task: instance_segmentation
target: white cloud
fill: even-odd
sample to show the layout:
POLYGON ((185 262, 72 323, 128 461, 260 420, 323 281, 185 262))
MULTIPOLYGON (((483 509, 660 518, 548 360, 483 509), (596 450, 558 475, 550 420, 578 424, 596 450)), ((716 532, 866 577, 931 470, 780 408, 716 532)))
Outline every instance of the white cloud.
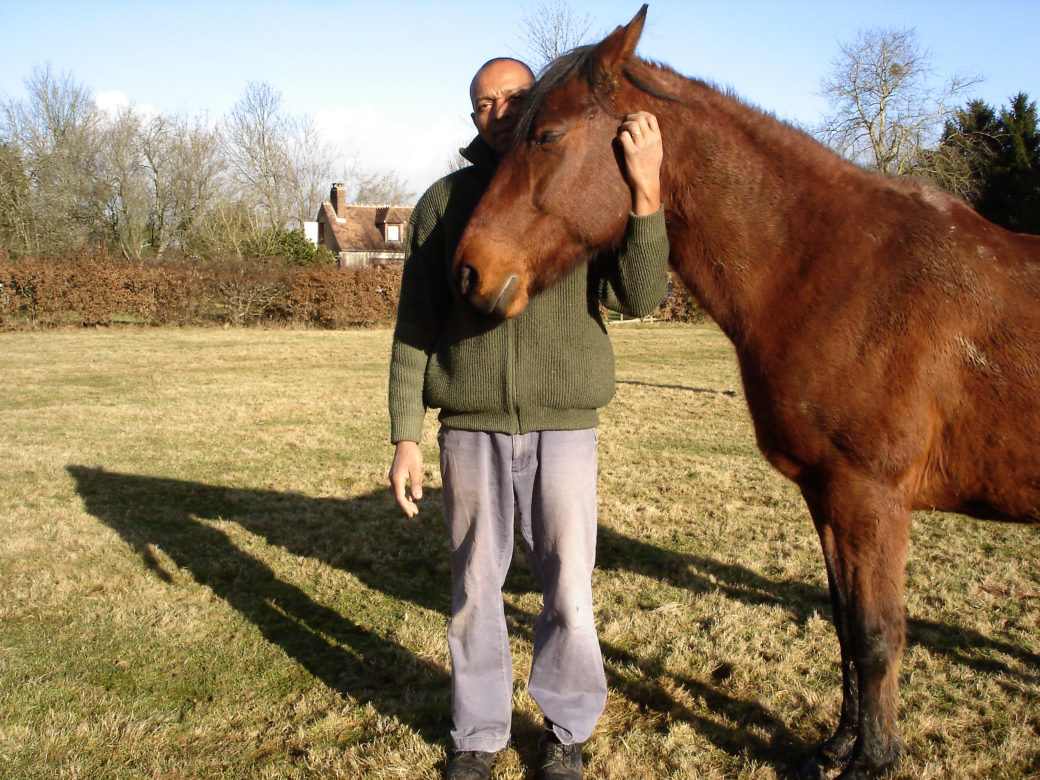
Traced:
POLYGON ((147 104, 132 104, 128 97, 120 89, 94 93, 94 101, 97 108, 110 117, 114 117, 121 111, 132 105, 135 113, 145 119, 149 119, 159 114, 159 110, 155 107, 147 104))
POLYGON ((95 105, 106 114, 114 115, 131 104, 125 93, 117 90, 109 91, 95 93, 94 98, 95 105))
POLYGON ((448 173, 450 161, 460 146, 466 146, 476 132, 466 116, 453 117, 443 114, 432 117, 411 117, 407 119, 388 117, 369 103, 359 107, 322 111, 312 117, 316 127, 345 160, 356 160, 363 169, 374 172, 395 171, 418 197, 433 181, 448 173))

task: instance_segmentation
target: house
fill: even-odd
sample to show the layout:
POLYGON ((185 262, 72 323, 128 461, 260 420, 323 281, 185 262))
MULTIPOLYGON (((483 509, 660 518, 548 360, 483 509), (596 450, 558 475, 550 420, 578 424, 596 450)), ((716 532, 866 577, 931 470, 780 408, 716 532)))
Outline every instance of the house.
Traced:
POLYGON ((317 244, 328 248, 337 256, 340 268, 398 263, 403 262, 405 230, 413 206, 347 204, 346 199, 346 189, 342 183, 334 183, 331 189, 329 199, 320 205, 317 217, 317 244))

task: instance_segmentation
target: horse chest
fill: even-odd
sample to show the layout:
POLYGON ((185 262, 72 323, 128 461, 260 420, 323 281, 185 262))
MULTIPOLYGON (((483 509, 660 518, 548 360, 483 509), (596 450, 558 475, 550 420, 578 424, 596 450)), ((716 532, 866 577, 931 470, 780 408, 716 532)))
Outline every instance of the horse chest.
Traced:
POLYGON ((819 423, 820 412, 814 403, 793 393, 783 393, 769 383, 761 382, 750 384, 745 379, 745 394, 755 430, 758 447, 769 462, 782 474, 798 484, 804 476, 807 469, 819 463, 824 457, 826 449, 826 437, 819 423))

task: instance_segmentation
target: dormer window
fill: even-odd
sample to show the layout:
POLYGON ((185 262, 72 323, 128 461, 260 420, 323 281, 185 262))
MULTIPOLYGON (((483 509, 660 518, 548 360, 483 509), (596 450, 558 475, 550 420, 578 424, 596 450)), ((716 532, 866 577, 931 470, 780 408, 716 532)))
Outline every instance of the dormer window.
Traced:
POLYGON ((400 229, 401 225, 395 224, 385 224, 385 240, 388 242, 401 242, 400 229))

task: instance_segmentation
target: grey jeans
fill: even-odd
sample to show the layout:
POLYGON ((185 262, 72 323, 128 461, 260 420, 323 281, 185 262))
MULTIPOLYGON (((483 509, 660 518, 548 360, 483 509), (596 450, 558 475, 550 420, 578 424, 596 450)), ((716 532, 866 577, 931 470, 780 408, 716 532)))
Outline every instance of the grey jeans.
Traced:
POLYGON ((527 689, 565 745, 588 739, 606 703, 606 684, 593 614, 591 576, 595 561, 597 442, 595 430, 547 431, 516 435, 441 429, 439 436, 445 509, 451 534, 452 611, 447 637, 452 660, 452 737, 456 750, 500 751, 508 744, 511 720, 512 666, 501 590, 513 555, 515 505, 522 544, 543 591, 543 604, 535 628, 533 660, 527 689))

